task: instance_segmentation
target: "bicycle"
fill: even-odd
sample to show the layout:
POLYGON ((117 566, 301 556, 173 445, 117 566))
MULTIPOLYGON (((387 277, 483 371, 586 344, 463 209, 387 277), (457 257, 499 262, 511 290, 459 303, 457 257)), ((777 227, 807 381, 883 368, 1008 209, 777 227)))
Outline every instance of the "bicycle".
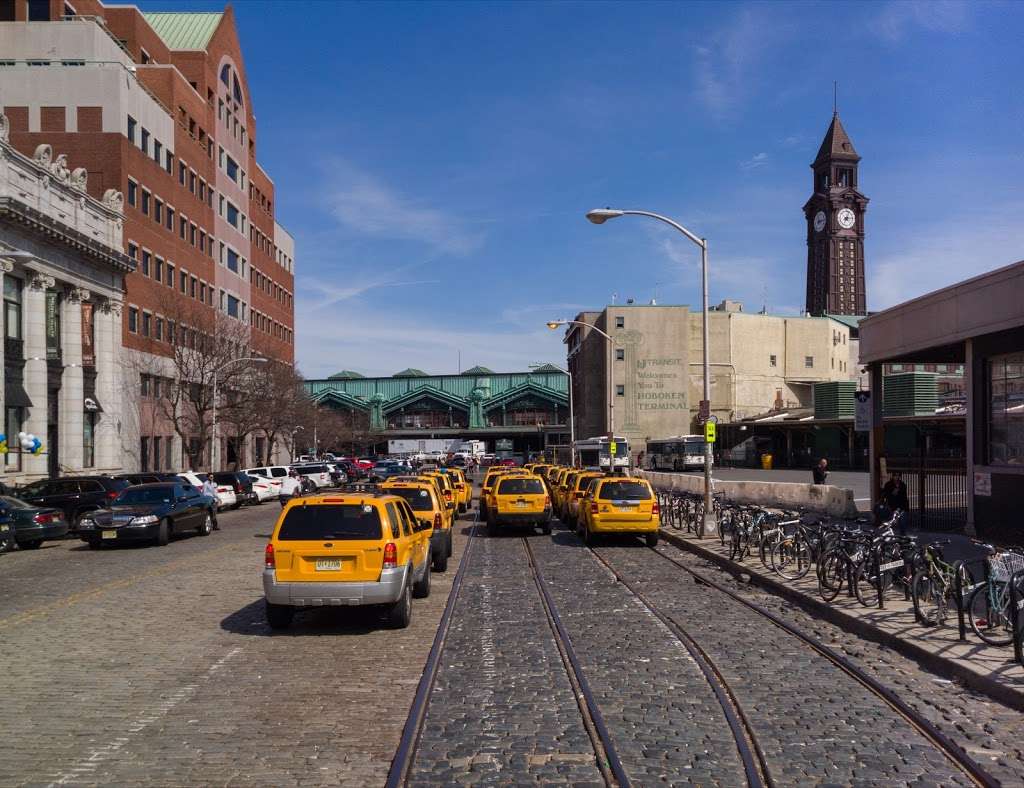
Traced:
POLYGON ((981 640, 990 645, 999 646, 1009 645, 1013 639, 1013 626, 1010 608, 1010 580, 1015 572, 1024 569, 1024 555, 1010 551, 997 552, 990 546, 992 553, 987 559, 989 570, 988 579, 969 594, 966 604, 968 619, 972 630, 981 640))
MULTIPOLYGON (((924 626, 942 625, 947 619, 949 607, 955 596, 955 573, 954 566, 946 562, 941 547, 950 542, 933 542, 923 546, 919 554, 923 567, 915 572, 912 582, 912 599, 916 618, 924 626)), ((961 587, 972 586, 973 580, 967 569, 961 565, 961 587)))

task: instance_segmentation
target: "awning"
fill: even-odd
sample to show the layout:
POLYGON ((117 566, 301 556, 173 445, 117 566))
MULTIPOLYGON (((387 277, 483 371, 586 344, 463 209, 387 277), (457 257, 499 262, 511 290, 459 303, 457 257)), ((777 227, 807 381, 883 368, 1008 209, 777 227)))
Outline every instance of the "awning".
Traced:
POLYGON ((5 407, 33 408, 33 404, 21 382, 17 380, 7 379, 5 382, 5 407))
POLYGON ((95 397, 89 396, 84 398, 84 410, 87 412, 104 412, 103 408, 95 397))

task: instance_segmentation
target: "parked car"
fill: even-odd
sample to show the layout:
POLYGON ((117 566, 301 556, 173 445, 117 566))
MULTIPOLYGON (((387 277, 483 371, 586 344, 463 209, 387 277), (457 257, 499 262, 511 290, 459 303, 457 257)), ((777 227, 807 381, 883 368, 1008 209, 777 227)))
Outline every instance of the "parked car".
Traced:
POLYGON ((219 489, 222 485, 232 487, 236 497, 234 508, 238 508, 244 504, 259 504, 260 500, 252 488, 252 483, 247 473, 242 471, 213 472, 213 478, 219 489))
POLYGON ((329 470, 326 464, 322 463, 305 464, 293 465, 292 468, 301 477, 306 477, 315 484, 318 489, 331 486, 332 482, 329 470))
POLYGON ((327 462, 326 464, 328 468, 333 484, 337 486, 348 482, 348 476, 344 469, 339 464, 332 462, 327 462))
POLYGON ((269 466, 263 466, 244 469, 243 473, 280 480, 287 476, 289 471, 288 466, 280 465, 273 465, 269 466))
POLYGON ((166 545, 174 535, 192 532, 202 536, 208 536, 214 528, 216 503, 211 497, 202 495, 191 485, 182 480, 177 482, 165 482, 132 486, 124 490, 112 503, 109 509, 98 511, 82 520, 79 535, 93 549, 99 549, 105 544, 131 543, 148 541, 161 546, 166 545))
POLYGON ((113 478, 126 481, 133 485, 169 481, 175 481, 177 475, 169 472, 165 473, 161 472, 142 472, 138 473, 129 473, 116 475, 113 478))
MULTIPOLYGON (((14 496, 2 495, 0 499, 0 532, 6 527, 6 533, 0 533, 0 542, 6 541, 9 549, 15 545, 23 549, 35 549, 40 547, 44 541, 62 539, 68 532, 68 526, 60 509, 37 507, 14 496)), ((5 548, 0 544, 0 552, 5 548)))
POLYGON ((40 480, 29 485, 19 492, 17 497, 26 502, 44 508, 55 508, 61 510, 64 518, 72 532, 77 531, 78 522, 84 515, 105 507, 123 490, 130 486, 129 482, 109 476, 93 475, 95 476, 65 477, 40 480))
POLYGON ((376 463, 368 472, 368 478, 372 481, 382 482, 392 477, 409 473, 409 469, 393 460, 384 460, 376 463))
POLYGON ((250 474, 249 476, 253 490, 257 495, 260 503, 271 500, 278 500, 280 493, 281 485, 280 481, 250 474))
MULTIPOLYGON (((218 510, 230 508, 234 509, 238 508, 238 505, 233 485, 219 484, 215 482, 217 491, 218 503, 218 510)), ((207 474, 198 474, 192 471, 185 471, 176 475, 185 480, 200 493, 202 492, 203 482, 207 474)))

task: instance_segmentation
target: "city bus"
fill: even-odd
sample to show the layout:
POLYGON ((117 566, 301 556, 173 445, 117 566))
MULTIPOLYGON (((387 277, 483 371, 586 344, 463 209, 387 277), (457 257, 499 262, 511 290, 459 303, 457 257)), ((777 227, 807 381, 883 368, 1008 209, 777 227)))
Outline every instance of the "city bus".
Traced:
POLYGON ((623 437, 616 437, 612 440, 606 436, 602 436, 581 440, 577 440, 574 445, 578 465, 582 468, 603 471, 628 471, 631 466, 630 448, 627 440, 623 437), (613 464, 609 444, 614 440, 616 447, 616 452, 613 464))
POLYGON ((646 465, 648 469, 658 471, 682 471, 698 468, 703 468, 705 460, 705 440, 703 435, 683 435, 667 438, 647 441, 646 465))

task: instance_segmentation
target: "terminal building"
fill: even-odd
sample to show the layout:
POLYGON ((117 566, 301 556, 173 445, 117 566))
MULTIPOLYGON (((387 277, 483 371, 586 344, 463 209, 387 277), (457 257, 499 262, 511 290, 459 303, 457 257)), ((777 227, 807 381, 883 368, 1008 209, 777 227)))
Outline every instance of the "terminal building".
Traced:
POLYGON ((388 377, 366 377, 354 371, 343 371, 324 379, 305 381, 306 390, 317 405, 343 414, 353 426, 361 427, 368 439, 362 444, 368 448, 372 445, 382 452, 387 450, 388 441, 398 440, 424 442, 420 450, 429 450, 428 440, 483 440, 488 451, 505 456, 527 456, 569 443, 568 376, 556 366, 544 365, 526 372, 497 373, 479 365, 454 375, 430 375, 418 369, 406 369, 388 377))

